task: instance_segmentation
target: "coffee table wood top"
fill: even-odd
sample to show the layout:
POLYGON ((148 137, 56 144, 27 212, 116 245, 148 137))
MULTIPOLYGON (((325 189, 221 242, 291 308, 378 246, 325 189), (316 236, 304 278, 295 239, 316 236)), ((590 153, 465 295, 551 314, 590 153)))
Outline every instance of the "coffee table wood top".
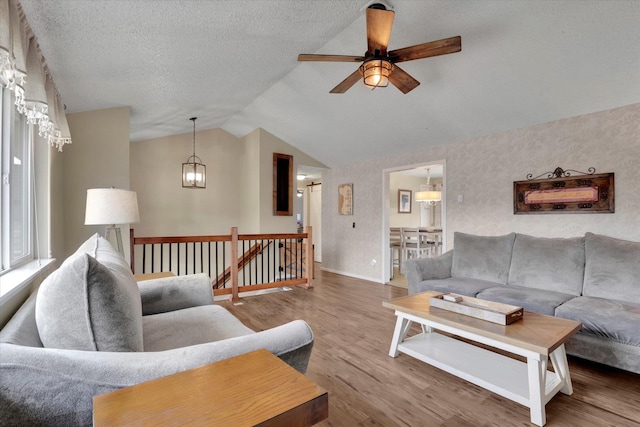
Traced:
POLYGON ((524 310, 523 318, 509 325, 500 325, 461 314, 434 307, 430 307, 429 298, 442 292, 428 291, 383 302, 383 306, 406 313, 447 326, 455 328, 536 352, 543 355, 548 355, 559 346, 565 342, 581 328, 581 322, 545 315, 524 310))
POLYGON ((328 393, 306 377, 266 350, 256 351, 125 388, 94 397, 94 426, 139 425, 180 425, 235 426, 310 426, 328 417, 328 393))

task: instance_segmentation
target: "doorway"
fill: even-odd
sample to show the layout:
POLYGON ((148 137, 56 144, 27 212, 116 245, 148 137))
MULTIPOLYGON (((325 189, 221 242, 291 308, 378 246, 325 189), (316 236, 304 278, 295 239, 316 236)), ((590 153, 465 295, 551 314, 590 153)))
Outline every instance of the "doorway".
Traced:
POLYGON ((322 218, 321 211, 322 213, 322 172, 326 169, 302 165, 298 165, 297 170, 297 196, 299 196, 300 215, 297 219, 299 232, 303 232, 307 226, 312 226, 312 237, 314 248, 314 262, 322 262, 322 232, 321 228, 322 218))
MULTIPOLYGON (((406 256, 438 256, 446 250, 446 242, 444 238, 446 234, 446 216, 445 212, 446 200, 446 163, 444 159, 436 161, 384 170, 383 175, 383 245, 383 283, 407 288, 406 278, 401 269, 401 264, 406 256), (427 243, 424 251, 403 251, 399 243, 394 243, 400 234, 400 229, 419 229, 422 237, 427 243), (419 193, 424 196, 426 191, 439 192, 440 200, 418 201, 415 196, 419 193)), ((435 196, 435 193, 428 196, 435 196)))

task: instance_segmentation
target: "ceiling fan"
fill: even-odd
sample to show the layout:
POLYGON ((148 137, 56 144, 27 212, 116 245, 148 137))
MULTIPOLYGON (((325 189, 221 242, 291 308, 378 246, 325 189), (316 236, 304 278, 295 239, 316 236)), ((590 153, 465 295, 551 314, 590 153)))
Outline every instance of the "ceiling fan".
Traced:
POLYGON ((344 93, 363 77, 365 85, 373 89, 379 87, 386 87, 389 81, 405 94, 419 85, 418 81, 395 64, 407 61, 448 54, 461 51, 461 37, 457 36, 435 41, 428 42, 387 52, 388 44, 395 13, 380 3, 375 3, 366 8, 366 20, 368 49, 363 56, 312 54, 302 54, 298 55, 298 61, 356 62, 363 62, 360 67, 330 91, 330 93, 344 93))

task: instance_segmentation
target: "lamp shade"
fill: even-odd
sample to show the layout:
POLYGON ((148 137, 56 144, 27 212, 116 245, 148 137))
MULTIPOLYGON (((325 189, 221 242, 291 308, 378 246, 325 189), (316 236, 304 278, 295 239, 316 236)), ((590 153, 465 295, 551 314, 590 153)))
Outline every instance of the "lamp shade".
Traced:
POLYGON ((104 225, 127 224, 139 222, 139 215, 136 192, 113 188, 101 188, 99 189, 87 189, 87 195, 85 217, 85 225, 104 225))
POLYGON ((434 202, 441 201, 441 192, 439 191, 420 191, 415 193, 415 200, 418 202, 434 202))

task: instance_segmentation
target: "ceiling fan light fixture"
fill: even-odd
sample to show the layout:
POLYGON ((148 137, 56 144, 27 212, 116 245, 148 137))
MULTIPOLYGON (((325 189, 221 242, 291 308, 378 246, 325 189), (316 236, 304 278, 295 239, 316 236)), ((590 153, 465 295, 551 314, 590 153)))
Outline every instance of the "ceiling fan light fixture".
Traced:
POLYGON ((372 88, 385 87, 389 84, 389 76, 393 71, 394 67, 392 63, 384 59, 371 59, 364 62, 360 68, 365 85, 372 88))

